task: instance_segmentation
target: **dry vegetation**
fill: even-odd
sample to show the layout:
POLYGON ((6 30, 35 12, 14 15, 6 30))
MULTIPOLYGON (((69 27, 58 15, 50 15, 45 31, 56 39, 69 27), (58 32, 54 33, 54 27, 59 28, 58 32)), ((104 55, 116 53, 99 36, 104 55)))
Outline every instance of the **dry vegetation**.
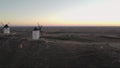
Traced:
POLYGON ((73 28, 74 27, 69 28, 65 27, 67 28, 48 27, 50 28, 44 28, 43 31, 44 31, 41 39, 37 41, 34 41, 29 38, 31 38, 30 35, 32 29, 30 27, 27 31, 23 28, 24 29, 18 28, 16 30, 17 32, 13 34, 9 35, 6 35, 0 34, 0 67, 8 67, 6 68, 12 67, 21 68, 21 67, 40 68, 113 68, 120 67, 120 41, 119 37, 120 31, 119 33, 118 27, 100 28, 95 27, 93 28, 89 27, 85 28, 84 27, 78 28, 79 27, 73 28))

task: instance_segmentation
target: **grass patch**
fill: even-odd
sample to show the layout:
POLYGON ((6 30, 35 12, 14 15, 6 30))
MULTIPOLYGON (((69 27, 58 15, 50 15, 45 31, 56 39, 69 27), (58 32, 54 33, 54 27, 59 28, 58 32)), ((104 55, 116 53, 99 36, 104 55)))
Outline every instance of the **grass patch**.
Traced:
POLYGON ((94 40, 87 39, 76 36, 72 35, 63 35, 59 36, 47 36, 43 38, 46 38, 51 39, 64 40, 69 40, 76 41, 89 42, 94 42, 94 40))

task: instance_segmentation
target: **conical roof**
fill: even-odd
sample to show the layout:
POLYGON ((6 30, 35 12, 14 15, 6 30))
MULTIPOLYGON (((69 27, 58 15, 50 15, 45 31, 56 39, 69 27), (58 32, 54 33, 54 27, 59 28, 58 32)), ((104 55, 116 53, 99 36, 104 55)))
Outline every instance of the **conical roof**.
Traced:
POLYGON ((35 26, 33 30, 35 31, 40 30, 36 27, 35 26))
POLYGON ((5 28, 8 28, 9 26, 7 24, 3 27, 5 28))

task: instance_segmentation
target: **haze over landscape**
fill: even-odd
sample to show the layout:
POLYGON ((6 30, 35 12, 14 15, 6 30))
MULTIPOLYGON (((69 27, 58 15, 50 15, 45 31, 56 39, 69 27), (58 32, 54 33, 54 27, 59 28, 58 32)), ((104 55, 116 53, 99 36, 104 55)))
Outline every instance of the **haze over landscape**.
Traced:
POLYGON ((19 26, 29 26, 36 25, 37 22, 44 26, 120 26, 120 4, 120 0, 0 0, 0 21, 4 23, 9 22, 12 24, 10 25, 19 26))

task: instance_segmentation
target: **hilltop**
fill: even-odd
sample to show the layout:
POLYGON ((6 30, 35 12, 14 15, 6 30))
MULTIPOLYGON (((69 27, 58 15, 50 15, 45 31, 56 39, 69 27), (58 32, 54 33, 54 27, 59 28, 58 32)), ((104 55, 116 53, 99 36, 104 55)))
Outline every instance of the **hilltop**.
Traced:
POLYGON ((110 67, 119 67, 120 61, 118 60, 120 60, 119 56, 120 50, 112 47, 107 44, 94 44, 76 43, 63 43, 59 41, 45 41, 45 39, 43 40, 35 41, 27 39, 23 39, 16 36, 12 36, 12 38, 10 34, 10 36, 1 36, 0 39, 0 45, 1 43, 0 50, 0 67, 29 67, 40 68, 38 67, 47 68, 54 68, 52 67, 59 68, 71 68, 78 67, 93 68, 110 67), (21 46, 22 44, 22 48, 21 46), (102 45, 102 49, 101 47, 102 45))
MULTIPOLYGON (((75 33, 74 34, 69 32, 67 34, 61 31, 55 32, 57 31, 51 32, 44 32, 44 34, 41 39, 36 41, 31 39, 30 40, 30 36, 31 35, 27 36, 27 32, 22 31, 22 33, 18 32, 10 35, 6 35, 0 34, 0 67, 11 67, 22 68, 26 67, 35 68, 81 68, 104 68, 102 67, 113 68, 120 67, 120 55, 119 38, 116 39, 114 36, 114 38, 108 37, 103 38, 103 35, 102 38, 106 41, 100 40, 101 36, 94 33, 94 36, 90 34, 92 33, 85 34, 87 33, 83 32, 85 36, 80 36, 79 38, 78 34, 80 35, 84 35, 80 33, 76 33, 76 35, 74 35, 75 33), (97 37, 97 39, 91 39, 91 37, 89 36, 97 37), (66 36, 63 36, 64 35, 66 36)), ((113 35, 115 34, 110 34, 113 35)), ((105 33, 104 35, 106 35, 105 33)))

